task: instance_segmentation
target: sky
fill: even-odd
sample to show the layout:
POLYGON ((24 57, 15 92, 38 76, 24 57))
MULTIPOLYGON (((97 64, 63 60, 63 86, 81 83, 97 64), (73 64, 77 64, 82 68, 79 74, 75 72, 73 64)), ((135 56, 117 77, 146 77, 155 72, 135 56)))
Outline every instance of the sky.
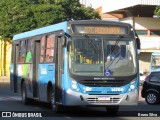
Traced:
POLYGON ((87 4, 85 5, 90 6, 96 9, 97 8, 101 6, 102 4, 101 5, 102 0, 81 0, 79 1, 83 4, 87 4), (91 4, 92 4, 92 5, 91 6, 91 4))

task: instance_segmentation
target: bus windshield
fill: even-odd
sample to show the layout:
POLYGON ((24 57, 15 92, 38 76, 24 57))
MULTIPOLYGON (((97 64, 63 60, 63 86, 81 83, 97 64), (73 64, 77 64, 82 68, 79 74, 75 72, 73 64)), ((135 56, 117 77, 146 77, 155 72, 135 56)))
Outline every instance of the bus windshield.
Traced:
POLYGON ((68 48, 69 50, 69 57, 68 55, 69 61, 69 70, 71 74, 85 76, 127 76, 136 74, 137 69, 136 68, 136 55, 135 42, 136 41, 131 38, 124 38, 126 37, 121 38, 117 37, 97 36, 92 35, 92 36, 85 35, 83 36, 76 36, 72 37, 71 43, 70 43, 68 48))

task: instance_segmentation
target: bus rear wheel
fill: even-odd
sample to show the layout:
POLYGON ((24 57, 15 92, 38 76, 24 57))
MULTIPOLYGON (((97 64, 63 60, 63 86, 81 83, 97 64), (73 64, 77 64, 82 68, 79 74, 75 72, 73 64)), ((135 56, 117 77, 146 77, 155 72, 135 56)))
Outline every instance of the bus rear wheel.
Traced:
POLYGON ((117 105, 115 106, 106 106, 107 113, 111 115, 113 115, 117 114, 118 110, 119 110, 119 106, 117 105))
POLYGON ((56 104, 55 101, 54 91, 52 90, 50 90, 50 102, 51 110, 56 113, 61 112, 61 106, 56 104))

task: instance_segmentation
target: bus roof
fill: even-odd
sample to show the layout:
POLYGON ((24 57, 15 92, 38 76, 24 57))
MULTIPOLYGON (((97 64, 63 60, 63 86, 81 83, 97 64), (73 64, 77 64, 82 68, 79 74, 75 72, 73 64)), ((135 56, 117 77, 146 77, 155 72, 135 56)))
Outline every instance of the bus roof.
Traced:
POLYGON ((75 24, 73 23, 78 24, 102 24, 115 25, 120 25, 125 26, 132 27, 131 24, 119 21, 115 21, 103 20, 76 20, 74 21, 68 21, 68 23, 75 24))
POLYGON ((13 36, 13 40, 18 40, 27 38, 32 37, 34 36, 43 34, 51 32, 60 30, 64 30, 65 33, 67 30, 67 22, 65 22, 67 21, 56 24, 45 27, 44 27, 30 31, 18 34, 13 36))
POLYGON ((18 34, 17 34, 13 36, 13 40, 17 40, 29 38, 37 35, 41 35, 46 33, 55 32, 53 31, 64 30, 62 31, 67 32, 67 27, 68 23, 73 24, 102 24, 117 25, 123 25, 131 27, 131 25, 127 23, 120 22, 114 21, 98 20, 77 20, 75 21, 66 21, 52 25, 48 26, 33 30, 18 34))

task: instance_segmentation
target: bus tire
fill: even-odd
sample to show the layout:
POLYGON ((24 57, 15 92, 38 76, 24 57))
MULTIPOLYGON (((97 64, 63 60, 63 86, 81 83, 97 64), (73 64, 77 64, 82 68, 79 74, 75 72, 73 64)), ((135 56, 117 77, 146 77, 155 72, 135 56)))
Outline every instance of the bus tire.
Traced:
POLYGON ((22 84, 21 92, 22 102, 22 103, 26 105, 29 104, 29 99, 27 97, 26 85, 24 81, 22 84))
POLYGON ((113 115, 117 114, 118 110, 119 110, 119 106, 117 105, 113 106, 106 106, 107 114, 113 115))
POLYGON ((54 91, 52 90, 50 90, 49 93, 50 98, 50 102, 51 110, 56 113, 61 112, 61 106, 56 104, 55 103, 54 91))

